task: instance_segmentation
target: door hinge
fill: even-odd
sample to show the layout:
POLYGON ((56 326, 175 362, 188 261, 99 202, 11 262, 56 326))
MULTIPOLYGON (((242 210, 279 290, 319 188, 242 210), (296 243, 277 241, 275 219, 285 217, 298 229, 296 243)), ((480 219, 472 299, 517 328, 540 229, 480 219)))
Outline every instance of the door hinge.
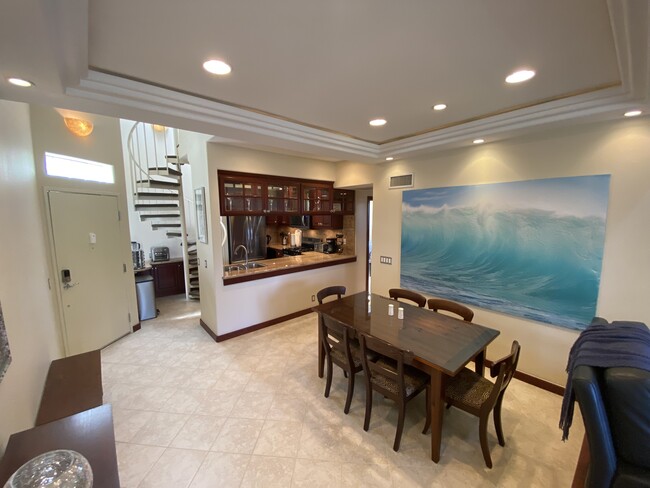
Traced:
POLYGON ((117 211, 118 217, 118 221, 121 221, 121 214, 119 210, 117 211))
POLYGON ((51 282, 49 277, 48 280, 48 289, 51 290, 51 282))
POLYGON ((128 313, 128 321, 130 325, 131 322, 131 315, 129 311, 128 313))
POLYGON ((125 273, 127 272, 127 268, 125 263, 123 263, 123 272, 125 273))

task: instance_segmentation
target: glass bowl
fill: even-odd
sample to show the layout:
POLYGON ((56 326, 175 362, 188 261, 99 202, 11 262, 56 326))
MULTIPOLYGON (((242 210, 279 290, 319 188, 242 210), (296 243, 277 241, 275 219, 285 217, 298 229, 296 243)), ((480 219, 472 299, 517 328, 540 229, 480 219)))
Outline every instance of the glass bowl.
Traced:
POLYGON ((93 484, 93 476, 91 467, 86 458, 78 452, 70 450, 53 450, 40 455, 23 464, 8 480, 3 488, 39 488, 43 487, 54 488, 91 488, 93 484))

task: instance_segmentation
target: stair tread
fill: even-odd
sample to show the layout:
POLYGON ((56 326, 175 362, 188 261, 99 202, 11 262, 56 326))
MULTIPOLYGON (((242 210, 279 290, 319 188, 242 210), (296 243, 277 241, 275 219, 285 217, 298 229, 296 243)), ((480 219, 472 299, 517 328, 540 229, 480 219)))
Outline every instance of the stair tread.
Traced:
POLYGON ((145 204, 135 204, 134 206, 136 210, 141 209, 154 209, 173 208, 177 208, 179 207, 178 203, 149 203, 145 204))
POLYGON ((166 172, 168 176, 169 175, 178 176, 182 176, 182 172, 173 168, 162 166, 164 167, 149 167, 148 169, 149 173, 153 172, 157 172, 157 174, 161 175, 165 175, 166 172))
POLYGON ((177 188, 181 186, 180 183, 176 182, 168 181, 164 181, 151 179, 149 180, 137 180, 136 183, 142 185, 147 185, 151 188, 162 187, 166 188, 169 187, 177 188))
POLYGON ((180 214, 171 214, 158 213, 154 214, 141 214, 139 219, 143 220, 151 218, 180 218, 180 214))

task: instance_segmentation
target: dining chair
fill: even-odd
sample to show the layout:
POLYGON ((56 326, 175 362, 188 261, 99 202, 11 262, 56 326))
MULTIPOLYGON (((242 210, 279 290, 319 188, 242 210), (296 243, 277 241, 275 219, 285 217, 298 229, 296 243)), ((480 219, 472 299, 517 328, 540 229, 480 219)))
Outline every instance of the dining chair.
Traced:
POLYGON ((399 301, 399 299, 403 299, 411 301, 418 305, 421 308, 425 306, 427 301, 424 296, 416 292, 409 290, 397 288, 389 289, 389 294, 390 298, 399 301))
POLYGON ((337 296, 337 299, 341 299, 344 294, 345 296, 346 290, 346 286, 329 286, 318 291, 316 296, 319 304, 323 304, 323 301, 327 298, 331 296, 337 296))
MULTIPOLYGON (((319 305, 322 305, 325 299, 332 296, 336 296, 340 300, 346 292, 346 286, 335 285, 324 288, 318 291, 316 295, 319 305)), ((325 353, 322 345, 321 326, 322 319, 319 313, 318 340, 318 377, 322 378, 323 376, 325 360, 325 353)))
POLYGON ((494 422, 499 444, 504 447, 505 443, 501 421, 501 410, 504 394, 516 370, 520 352, 520 346, 517 341, 513 341, 510 354, 494 363, 490 369, 491 377, 497 377, 494 383, 480 375, 466 368, 462 370, 455 376, 449 379, 447 385, 445 393, 447 406, 453 406, 479 417, 479 434, 481 447, 484 459, 488 469, 493 467, 487 440, 487 428, 490 412, 494 411, 494 422))
POLYGON ((376 391, 396 402, 398 406, 398 421, 393 448, 394 452, 399 450, 404 424, 406 403, 415 397, 422 391, 426 391, 426 420, 423 433, 426 433, 429 428, 431 420, 431 409, 429 391, 430 377, 425 373, 405 364, 405 357, 408 353, 384 341, 361 333, 360 341, 361 345, 361 357, 365 374, 366 392, 366 407, 364 423, 364 430, 368 432, 372 408, 372 390, 376 391))
POLYGON ((322 339, 322 346, 325 352, 325 361, 327 365, 327 370, 326 385, 324 395, 327 399, 329 397, 333 373, 333 364, 335 364, 343 370, 348 380, 348 385, 346 401, 344 408, 344 413, 348 414, 350 407, 354 390, 355 380, 355 374, 363 370, 360 347, 358 341, 350 338, 350 331, 348 327, 334 319, 326 315, 321 315, 320 328, 320 335, 322 339))
POLYGON ((437 298, 430 298, 427 302, 428 308, 436 312, 440 310, 450 312, 461 317, 465 322, 471 322, 474 316, 474 312, 469 308, 459 303, 449 300, 437 298))

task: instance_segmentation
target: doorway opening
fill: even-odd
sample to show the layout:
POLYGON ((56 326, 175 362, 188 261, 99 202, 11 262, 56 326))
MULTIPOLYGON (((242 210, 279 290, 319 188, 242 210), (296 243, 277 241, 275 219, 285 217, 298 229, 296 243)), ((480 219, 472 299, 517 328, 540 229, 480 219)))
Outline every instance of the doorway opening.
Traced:
POLYGON ((366 291, 370 296, 371 290, 371 272, 372 244, 372 232, 373 210, 373 197, 369 196, 367 200, 367 204, 366 211, 367 222, 366 251, 366 291))

